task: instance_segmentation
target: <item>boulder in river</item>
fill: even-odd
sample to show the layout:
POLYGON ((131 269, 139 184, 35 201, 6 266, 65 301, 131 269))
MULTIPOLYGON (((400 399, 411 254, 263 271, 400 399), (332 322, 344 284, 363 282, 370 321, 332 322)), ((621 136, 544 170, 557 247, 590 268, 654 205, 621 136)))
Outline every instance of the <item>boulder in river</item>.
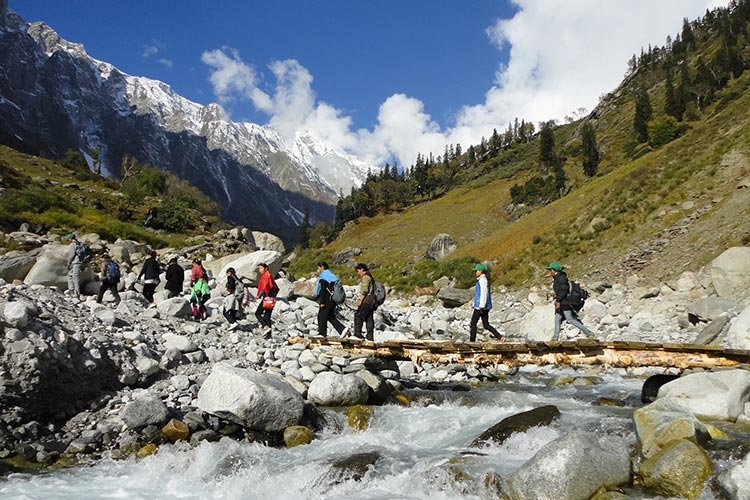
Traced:
POLYGON ((633 418, 637 435, 640 443, 641 454, 647 458, 656 454, 675 440, 688 439, 700 442, 707 442, 711 438, 703 423, 690 413, 686 412, 682 406, 667 398, 661 398, 653 403, 638 409, 633 414, 633 418))
POLYGON ((685 375, 662 386, 659 390, 658 397, 668 399, 688 412, 700 417, 724 420, 734 420, 744 412, 744 407, 750 397, 750 371, 738 369, 710 372, 701 372, 685 375))
POLYGON ((275 374, 261 373, 246 369, 237 368, 221 363, 216 365, 199 390, 197 404, 200 409, 208 413, 222 417, 251 429, 265 431, 280 431, 291 425, 298 424, 304 412, 304 401, 300 395, 291 385, 275 374))
POLYGON ((639 471, 645 486, 653 489, 659 494, 669 497, 673 497, 693 499, 700 495, 705 481, 711 474, 713 469, 711 460, 703 449, 690 440, 682 439, 670 443, 662 450, 653 456, 646 459, 641 465, 639 471))
POLYGON ((476 447, 489 443, 491 440, 497 444, 501 444, 514 433, 524 432, 531 428, 541 426, 546 426, 559 417, 560 413, 559 409, 553 405, 546 405, 534 409, 507 417, 485 431, 471 442, 470 447, 476 447))
POLYGON ((314 403, 326 406, 349 406, 359 404, 363 404, 368 401, 370 389, 366 382, 361 378, 352 374, 339 374, 332 372, 322 372, 311 382, 308 391, 308 400, 314 403))
POLYGON ((508 496, 513 500, 522 500, 534 498, 565 499, 588 499, 601 488, 615 486, 629 483, 631 468, 630 464, 629 443, 622 438, 609 435, 598 437, 589 433, 574 432, 553 441, 544 446, 528 461, 509 476, 506 484, 508 496))

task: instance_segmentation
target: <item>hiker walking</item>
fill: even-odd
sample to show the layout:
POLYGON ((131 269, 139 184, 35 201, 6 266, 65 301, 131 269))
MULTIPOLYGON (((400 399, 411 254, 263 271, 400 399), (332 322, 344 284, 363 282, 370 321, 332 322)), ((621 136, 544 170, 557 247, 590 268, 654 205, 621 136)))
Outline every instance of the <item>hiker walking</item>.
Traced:
POLYGON ((470 343, 476 340, 478 320, 481 318, 484 330, 490 332, 491 335, 497 339, 502 340, 502 336, 489 322, 489 312, 492 308, 492 304, 491 291, 488 267, 484 264, 475 264, 474 269, 476 276, 475 295, 473 305, 473 312, 470 324, 470 343))
POLYGON ((157 260, 157 252, 152 250, 148 259, 144 261, 142 268, 137 278, 140 281, 143 277, 143 294, 150 304, 150 305, 154 305, 154 292, 158 285, 159 284, 160 266, 157 260))
POLYGON ((231 267, 226 270, 227 281, 224 295, 225 295, 223 303, 223 314, 230 325, 229 329, 232 330, 237 327, 238 301, 236 296, 237 292, 239 279, 237 278, 235 269, 231 267))
POLYGON ((177 257, 170 259, 165 275, 166 281, 165 288, 168 292, 168 298, 178 297, 183 290, 184 277, 184 270, 178 263, 177 257))
POLYGON ((262 263, 257 267, 260 274, 257 292, 257 296, 260 300, 256 310, 255 315, 264 331, 263 339, 271 339, 272 324, 271 315, 276 301, 275 297, 278 292, 278 288, 271 274, 267 264, 262 263))
POLYGON ((101 281, 97 298, 97 303, 102 303, 103 297, 107 290, 111 292, 118 304, 121 300, 118 291, 118 286, 120 279, 120 274, 119 265, 112 259, 110 255, 104 254, 100 270, 101 281))
POLYGON ((343 338, 345 335, 345 326, 340 322, 336 316, 337 305, 333 298, 333 290, 334 284, 338 282, 338 278, 330 271, 329 266, 326 262, 322 261, 318 263, 318 270, 319 276, 316 285, 316 299, 319 304, 318 319, 318 332, 320 336, 326 337, 328 324, 329 322, 343 338))
POLYGON ((565 321, 574 326, 590 338, 594 336, 593 332, 584 326, 577 318, 575 312, 572 308, 568 297, 570 293, 570 284, 563 265, 557 261, 553 261, 546 267, 553 278, 553 291, 555 295, 555 328, 552 340, 559 341, 562 322, 565 321))
POLYGON ((362 327, 364 323, 367 330, 366 340, 374 341, 374 313, 377 306, 375 298, 375 283, 368 266, 363 263, 358 263, 355 267, 355 271, 360 279, 359 292, 360 296, 354 318, 354 337, 362 338, 362 327))
POLYGON ((80 287, 80 274, 84 269, 86 264, 90 258, 90 251, 86 245, 79 241, 74 233, 68 233, 66 237, 70 242, 67 257, 67 265, 68 291, 74 295, 78 300, 81 294, 80 287))

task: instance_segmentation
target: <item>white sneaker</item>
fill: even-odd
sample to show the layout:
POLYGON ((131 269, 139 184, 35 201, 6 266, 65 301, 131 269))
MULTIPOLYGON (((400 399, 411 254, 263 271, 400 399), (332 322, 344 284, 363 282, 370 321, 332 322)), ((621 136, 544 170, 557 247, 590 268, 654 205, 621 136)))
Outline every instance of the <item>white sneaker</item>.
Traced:
POLYGON ((233 323, 232 325, 231 323, 227 329, 228 331, 232 331, 236 329, 238 327, 238 323, 233 323))
POLYGON ((339 333, 340 338, 346 338, 350 336, 350 329, 349 327, 345 327, 340 334, 339 333))

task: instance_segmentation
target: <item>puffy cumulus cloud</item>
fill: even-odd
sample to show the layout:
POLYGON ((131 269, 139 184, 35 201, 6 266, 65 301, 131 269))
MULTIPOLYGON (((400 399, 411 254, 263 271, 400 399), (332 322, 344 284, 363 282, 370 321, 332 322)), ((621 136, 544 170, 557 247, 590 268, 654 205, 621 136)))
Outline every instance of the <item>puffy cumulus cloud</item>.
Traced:
POLYGON ((268 67, 276 80, 269 92, 259 89, 259 79, 254 69, 242 61, 236 50, 226 48, 204 52, 203 60, 212 70, 210 78, 219 101, 227 101, 238 96, 250 100, 256 108, 268 114, 270 124, 289 140, 300 130, 307 130, 329 144, 359 156, 364 160, 377 165, 394 158, 404 165, 411 164, 418 153, 441 153, 446 144, 461 143, 465 147, 489 136, 494 128, 501 130, 516 117, 535 122, 562 117, 581 107, 592 109, 602 94, 614 89, 622 79, 628 58, 642 46, 664 43, 666 35, 675 34, 681 29, 682 17, 694 18, 703 14, 705 9, 727 4, 728 0, 614 0, 606 2, 594 0, 512 0, 518 9, 511 18, 498 20, 486 29, 489 41, 501 49, 508 49, 507 61, 499 62, 493 85, 485 94, 484 102, 462 107, 449 127, 441 128, 418 98, 400 94, 393 94, 380 105, 377 121, 370 129, 353 130, 351 118, 331 104, 318 100, 313 88, 313 75, 296 60, 275 61, 268 67))

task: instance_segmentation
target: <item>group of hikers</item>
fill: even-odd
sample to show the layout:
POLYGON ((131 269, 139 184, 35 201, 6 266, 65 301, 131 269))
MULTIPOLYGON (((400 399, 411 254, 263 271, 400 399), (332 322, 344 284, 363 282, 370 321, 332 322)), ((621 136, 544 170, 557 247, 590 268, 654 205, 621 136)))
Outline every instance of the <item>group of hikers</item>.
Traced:
MULTIPOLYGON (((346 296, 340 281, 326 262, 322 261, 317 264, 318 276, 315 289, 315 299, 319 307, 317 318, 319 335, 326 338, 329 322, 341 337, 347 337, 350 331, 336 316, 338 306, 344 303, 346 296)), ((385 288, 375 280, 367 264, 357 263, 355 269, 359 282, 355 305, 353 336, 374 341, 374 313, 385 298, 385 288)), ((578 306, 571 292, 571 286, 563 265, 556 261, 546 266, 552 279, 555 298, 555 324, 553 341, 559 341, 563 321, 568 322, 589 338, 594 334, 577 319, 578 306)), ((503 336, 489 323, 489 313, 493 306, 489 270, 487 265, 479 263, 473 267, 476 279, 470 324, 470 342, 476 341, 478 323, 481 319, 484 330, 497 340, 503 340, 503 336)), ((260 263, 258 268, 256 317, 266 339, 271 338, 272 322, 271 318, 279 289, 266 263, 260 263)), ((233 267, 227 269, 222 312, 232 330, 236 328, 240 310, 250 304, 250 291, 233 267)), ((193 259, 190 277, 190 300, 193 319, 199 321, 207 318, 206 302, 210 299, 209 276, 200 259, 193 259)), ((67 261, 68 275, 68 288, 73 295, 80 297, 80 274, 91 259, 91 252, 88 246, 78 240, 73 232, 65 236, 70 242, 67 261)), ((161 268, 155 251, 151 251, 135 281, 143 285, 142 294, 151 306, 155 305, 153 296, 160 281, 161 268)), ((97 300, 100 304, 107 290, 111 292, 116 302, 120 301, 118 290, 120 275, 119 265, 106 253, 100 267, 100 284, 97 300)), ((165 288, 169 298, 180 296, 184 288, 185 272, 173 257, 165 270, 165 288)))

